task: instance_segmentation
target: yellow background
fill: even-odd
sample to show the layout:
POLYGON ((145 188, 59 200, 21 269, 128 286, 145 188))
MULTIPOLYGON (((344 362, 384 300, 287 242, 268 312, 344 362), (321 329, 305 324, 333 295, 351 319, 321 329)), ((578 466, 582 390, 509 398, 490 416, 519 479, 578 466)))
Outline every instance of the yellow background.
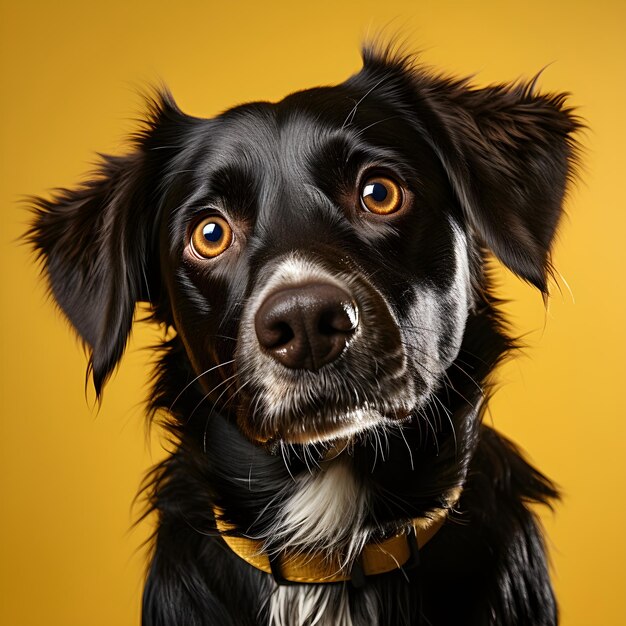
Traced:
POLYGON ((143 409, 150 352, 143 349, 156 339, 157 330, 138 324, 122 366, 106 391, 102 410, 90 409, 83 393, 85 358, 64 321, 49 302, 27 250, 15 244, 28 219, 20 197, 76 183, 92 163, 95 151, 119 153, 141 107, 137 89, 161 79, 168 83, 184 111, 209 117, 229 106, 253 99, 277 99, 295 89, 341 81, 359 68, 358 45, 363 37, 385 25, 390 33, 400 30, 427 62, 454 73, 475 74, 478 85, 531 75, 550 63, 540 82, 545 90, 568 90, 591 129, 585 134, 583 182, 572 190, 555 255, 556 266, 572 289, 554 294, 546 314, 540 296, 503 271, 499 294, 511 300, 508 309, 530 348, 500 372, 501 388, 491 406, 492 421, 529 451, 530 457, 564 488, 565 497, 555 515, 545 514, 564 626, 626 624, 625 407, 625 235, 626 3, 606 1, 508 1, 454 2, 450 0, 321 2, 315 3, 110 1, 105 3, 2 0, 0 20, 1 255, 0 394, 0 625, 120 626, 138 624, 148 522, 131 531, 131 504, 145 470, 163 454, 157 437, 145 437, 143 409))

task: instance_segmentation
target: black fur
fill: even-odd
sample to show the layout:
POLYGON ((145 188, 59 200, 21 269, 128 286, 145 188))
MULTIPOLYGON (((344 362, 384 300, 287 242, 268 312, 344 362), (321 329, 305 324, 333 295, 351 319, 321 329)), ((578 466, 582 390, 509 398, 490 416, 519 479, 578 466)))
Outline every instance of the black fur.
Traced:
MULTIPOLYGON (((37 213, 29 237, 42 261, 53 296, 90 349, 93 380, 98 394, 122 355, 137 301, 150 302, 154 319, 173 332, 162 347, 151 402, 151 415, 161 415, 174 436, 178 449, 148 476, 145 492, 160 521, 144 596, 144 626, 267 624, 270 595, 276 591, 272 577, 245 564, 216 535, 212 504, 220 505, 229 521, 250 535, 266 538, 268 549, 281 549, 268 534, 296 476, 321 459, 324 446, 293 446, 287 458, 278 447, 252 442, 256 394, 237 350, 242 314, 272 261, 299 249, 329 270, 354 274, 380 293, 398 320, 407 352, 418 350, 412 337, 425 332, 410 319, 425 286, 438 298, 450 291, 457 254, 450 224, 466 234, 470 294, 460 347, 451 336, 458 323, 442 318, 436 359, 449 365, 429 388, 414 375, 422 403, 397 429, 388 432, 384 451, 365 433, 347 450, 353 470, 372 497, 365 526, 372 534, 390 532, 439 508, 450 508, 443 495, 459 485, 464 489, 442 530, 422 549, 420 569, 372 577, 362 590, 336 583, 328 593, 348 594, 353 624, 553 625, 558 621, 541 532, 531 505, 548 504, 558 495, 552 483, 524 460, 515 446, 480 421, 491 372, 514 346, 491 293, 485 258, 489 250, 518 275, 546 294, 550 251, 576 155, 572 134, 580 126, 561 95, 536 94, 532 83, 474 89, 467 81, 443 78, 390 51, 365 50, 363 70, 342 84, 295 93, 278 104, 258 103, 240 106, 212 119, 191 118, 180 111, 167 93, 158 95, 128 157, 105 157, 97 174, 82 187, 37 201, 37 213), (354 195, 362 168, 371 163, 401 178, 411 195, 411 208, 385 218, 358 215, 354 195), (204 265, 185 257, 189 225, 209 207, 219 205, 239 227, 237 249, 204 265)), ((353 407, 352 390, 332 389, 315 401, 333 407, 353 407)), ((374 372, 365 369, 360 382, 371 396, 374 372)))

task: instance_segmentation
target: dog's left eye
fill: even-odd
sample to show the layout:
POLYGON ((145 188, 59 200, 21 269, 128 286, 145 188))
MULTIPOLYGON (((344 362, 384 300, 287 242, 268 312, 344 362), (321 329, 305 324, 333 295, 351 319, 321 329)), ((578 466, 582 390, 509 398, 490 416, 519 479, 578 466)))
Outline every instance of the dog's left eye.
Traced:
POLYGON ((218 216, 212 216, 204 219, 197 224, 194 228, 191 237, 191 245, 196 255, 205 258, 213 258, 218 256, 224 252, 231 244, 233 240, 233 235, 231 227, 226 220, 218 216))
POLYGON ((388 177, 382 176, 374 176, 366 179, 364 183, 361 187, 360 196, 361 206, 368 211, 376 214, 383 215, 391 214, 400 209, 403 203, 403 193, 402 189, 395 181, 388 177))

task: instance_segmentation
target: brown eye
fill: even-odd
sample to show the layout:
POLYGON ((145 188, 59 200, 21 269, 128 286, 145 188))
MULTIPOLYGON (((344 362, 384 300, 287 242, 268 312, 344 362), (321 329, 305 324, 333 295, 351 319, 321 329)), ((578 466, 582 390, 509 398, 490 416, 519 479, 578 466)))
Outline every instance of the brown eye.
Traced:
POLYGON ((192 233, 191 240, 192 248, 197 255, 204 258, 213 258, 221 254, 231 245, 233 238, 232 230, 226 220, 218 216, 212 216, 204 219, 196 225, 192 233))
POLYGON ((402 206, 403 200, 403 193, 401 187, 392 179, 382 176, 375 176, 367 179, 361 187, 360 198, 363 208, 375 214, 384 215, 390 214, 396 211, 402 206))

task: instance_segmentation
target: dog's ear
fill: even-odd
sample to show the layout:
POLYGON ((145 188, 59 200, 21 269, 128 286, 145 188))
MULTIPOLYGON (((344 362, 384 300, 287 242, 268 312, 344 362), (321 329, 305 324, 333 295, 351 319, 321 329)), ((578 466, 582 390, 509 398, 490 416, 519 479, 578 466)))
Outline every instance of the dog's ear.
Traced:
POLYGON ((472 89, 466 83, 440 80, 431 84, 429 104, 440 125, 431 129, 430 136, 459 199, 467 221, 485 245, 511 270, 546 294, 548 276, 551 272, 550 252, 557 226, 563 210, 564 195, 576 164, 576 146, 573 135, 580 125, 570 109, 565 106, 566 94, 534 94, 534 83, 493 86, 481 89, 472 89))
POLYGON ((493 86, 481 89, 473 88, 468 80, 447 79, 419 66, 411 56, 399 54, 390 47, 382 50, 375 47, 364 49, 364 71, 377 92, 386 90, 413 112, 421 131, 442 162, 462 208, 466 221, 478 237, 508 268, 543 292, 547 293, 547 277, 550 272, 550 250, 562 210, 566 186, 575 168, 577 152, 574 134, 582 125, 566 104, 567 94, 539 94, 534 91, 536 81, 493 86))
POLYGON ((97 395, 121 357, 131 328, 135 305, 139 301, 153 302, 159 295, 159 264, 156 246, 160 183, 172 144, 179 144, 184 124, 190 119, 180 112, 167 92, 163 92, 149 102, 150 113, 143 129, 133 137, 133 150, 125 157, 102 156, 98 169, 89 180, 77 188, 58 190, 51 199, 35 198, 35 216, 27 237, 42 263, 42 269, 47 276, 51 294, 90 350, 90 368, 97 395))

